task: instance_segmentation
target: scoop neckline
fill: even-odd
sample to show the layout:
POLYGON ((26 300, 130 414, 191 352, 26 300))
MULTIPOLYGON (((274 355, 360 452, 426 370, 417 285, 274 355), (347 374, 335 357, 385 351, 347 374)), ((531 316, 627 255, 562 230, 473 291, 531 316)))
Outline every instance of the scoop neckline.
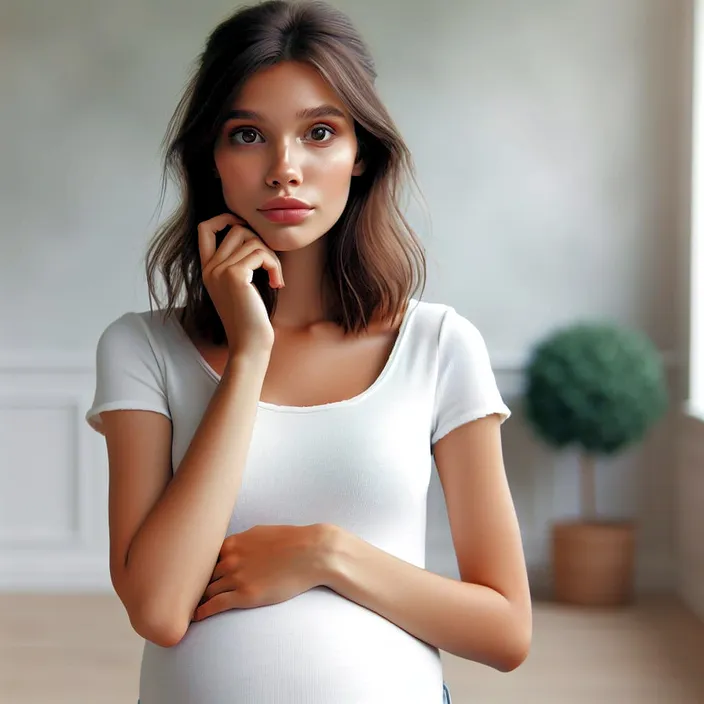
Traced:
MULTIPOLYGON (((356 405, 375 393, 392 370, 404 342, 411 317, 419 302, 414 298, 410 298, 407 306, 395 341, 391 351, 381 372, 367 389, 350 398, 330 403, 305 406, 282 405, 260 400, 257 401, 258 408, 270 411, 286 413, 309 413, 336 409, 356 405)), ((172 315, 173 322, 185 343, 186 347, 209 377, 217 384, 221 381, 221 377, 205 359, 176 316, 172 315)))

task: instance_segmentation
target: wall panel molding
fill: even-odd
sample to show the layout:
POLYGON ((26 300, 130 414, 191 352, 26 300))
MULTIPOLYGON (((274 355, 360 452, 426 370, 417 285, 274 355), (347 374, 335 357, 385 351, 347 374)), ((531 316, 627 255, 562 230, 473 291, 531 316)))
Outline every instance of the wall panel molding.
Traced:
POLYGON ((107 547, 105 540, 105 479, 100 477, 101 468, 96 466, 100 441, 84 420, 84 414, 92 401, 95 367, 83 354, 3 353, 0 357, 0 414, 6 421, 5 443, 0 449, 0 480, 14 503, 6 513, 17 520, 0 520, 0 590, 43 590, 100 589, 110 587, 104 564, 107 547))

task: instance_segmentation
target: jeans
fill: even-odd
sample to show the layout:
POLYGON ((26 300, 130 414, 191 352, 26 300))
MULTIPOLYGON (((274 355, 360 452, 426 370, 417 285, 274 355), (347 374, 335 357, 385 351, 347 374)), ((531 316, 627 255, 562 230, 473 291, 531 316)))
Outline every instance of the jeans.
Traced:
MULTIPOLYGON (((452 702, 449 689, 446 684, 446 683, 443 682, 443 704, 452 704, 452 702)), ((140 701, 138 700, 137 704, 140 704, 140 701)))

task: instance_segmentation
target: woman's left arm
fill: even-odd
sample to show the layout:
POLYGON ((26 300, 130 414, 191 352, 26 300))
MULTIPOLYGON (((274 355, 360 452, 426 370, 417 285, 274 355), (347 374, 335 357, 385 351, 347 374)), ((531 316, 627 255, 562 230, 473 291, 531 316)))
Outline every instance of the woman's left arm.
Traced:
POLYGON ((322 585, 375 612, 427 643, 460 657, 488 665, 506 673, 519 666, 527 656, 532 636, 532 611, 528 580, 519 527, 504 468, 498 415, 491 415, 459 426, 436 443, 434 455, 445 498, 461 581, 434 574, 396 557, 335 526, 325 526, 328 533, 325 567, 322 585))

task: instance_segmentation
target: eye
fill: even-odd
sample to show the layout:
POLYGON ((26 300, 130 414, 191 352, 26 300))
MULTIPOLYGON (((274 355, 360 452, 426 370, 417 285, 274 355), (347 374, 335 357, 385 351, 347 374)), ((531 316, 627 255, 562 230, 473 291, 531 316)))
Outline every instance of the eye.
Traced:
POLYGON ((228 136, 230 141, 240 145, 245 144, 247 145, 256 143, 255 141, 257 136, 260 136, 257 131, 252 128, 242 127, 231 131, 228 136), (239 135, 242 135, 242 141, 235 138, 239 135))
POLYGON ((330 141, 325 139, 324 140, 324 136, 326 133, 332 136, 336 133, 328 125, 315 125, 310 131, 311 136, 313 141, 318 142, 330 141), (323 138, 317 138, 322 136, 323 138))

